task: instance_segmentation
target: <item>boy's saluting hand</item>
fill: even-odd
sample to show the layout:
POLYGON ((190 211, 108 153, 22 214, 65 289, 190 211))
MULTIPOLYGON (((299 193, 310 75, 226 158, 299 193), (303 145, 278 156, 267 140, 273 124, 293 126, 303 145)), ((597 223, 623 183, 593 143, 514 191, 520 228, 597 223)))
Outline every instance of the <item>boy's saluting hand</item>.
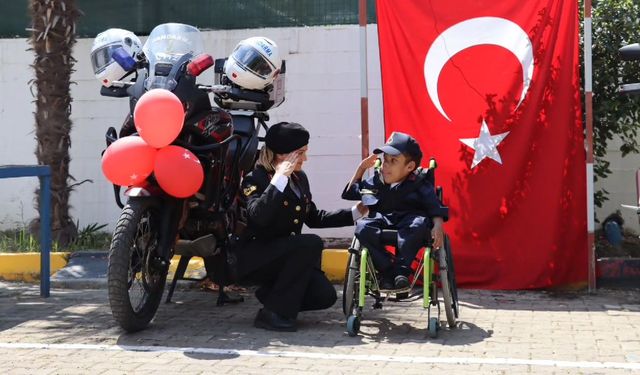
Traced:
POLYGON ((366 158, 362 160, 358 167, 357 172, 361 171, 363 173, 368 169, 373 167, 378 159, 378 155, 376 154, 372 154, 366 158))
POLYGON ((354 175, 350 181, 348 187, 349 187, 356 182, 361 180, 364 174, 368 169, 373 167, 378 159, 378 155, 372 154, 361 161, 354 174, 354 175))

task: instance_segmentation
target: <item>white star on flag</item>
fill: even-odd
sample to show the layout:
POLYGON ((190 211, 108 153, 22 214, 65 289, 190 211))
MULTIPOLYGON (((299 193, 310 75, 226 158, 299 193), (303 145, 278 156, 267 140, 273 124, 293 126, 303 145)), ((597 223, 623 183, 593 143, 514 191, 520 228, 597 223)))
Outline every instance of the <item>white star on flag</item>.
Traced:
POLYGON ((185 152, 184 154, 183 152, 183 158, 186 159, 190 159, 190 155, 189 154, 185 152))
POLYGON ((133 173, 130 177, 131 180, 136 180, 138 179, 138 175, 134 173, 134 175, 133 173))
POLYGON ((491 135, 484 118, 482 124, 478 138, 472 138, 460 139, 461 142, 467 146, 475 150, 473 162, 471 168, 473 168, 486 158, 490 158, 501 164, 502 162, 500 155, 497 149, 497 147, 500 143, 510 132, 507 132, 496 135, 491 135))

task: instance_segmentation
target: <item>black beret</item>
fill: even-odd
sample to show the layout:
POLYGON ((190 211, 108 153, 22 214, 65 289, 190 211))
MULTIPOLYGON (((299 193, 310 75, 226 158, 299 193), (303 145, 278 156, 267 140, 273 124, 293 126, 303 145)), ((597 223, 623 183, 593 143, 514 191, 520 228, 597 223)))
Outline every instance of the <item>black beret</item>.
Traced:
POLYGON ((282 122, 272 125, 267 132, 265 138, 265 143, 267 147, 277 154, 286 154, 298 149, 308 144, 309 138, 309 133, 302 125, 295 123, 282 122))

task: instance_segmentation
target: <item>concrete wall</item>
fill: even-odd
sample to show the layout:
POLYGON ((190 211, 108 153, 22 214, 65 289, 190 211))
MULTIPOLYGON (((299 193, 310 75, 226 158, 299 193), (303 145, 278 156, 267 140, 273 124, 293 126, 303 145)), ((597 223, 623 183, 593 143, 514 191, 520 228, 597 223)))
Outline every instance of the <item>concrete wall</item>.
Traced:
MULTIPOLYGON (((359 30, 357 26, 215 31, 204 32, 206 50, 215 57, 226 57, 240 40, 250 36, 263 35, 276 40, 287 63, 286 100, 281 107, 271 111, 271 123, 288 120, 302 123, 311 133, 309 160, 305 167, 310 179, 315 202, 321 208, 332 209, 350 206, 350 202, 339 200, 340 193, 360 159, 360 129, 359 30)), ((81 185, 71 196, 72 215, 82 226, 93 223, 107 223, 111 229, 120 213, 114 202, 112 189, 100 172, 100 153, 105 148, 104 133, 109 126, 119 127, 128 109, 127 99, 106 98, 99 95, 99 84, 94 78, 90 68, 89 57, 92 39, 81 39, 76 46, 73 54, 78 61, 72 78, 77 84, 73 85, 71 173, 77 180, 91 179, 94 183, 81 185)), ((33 152, 35 146, 32 96, 27 83, 34 75, 29 65, 34 59, 25 39, 0 40, 0 121, 3 131, 0 140, 0 164, 32 164, 36 162, 33 152)), ((1 180, 0 188, 0 228, 13 227, 26 222, 37 215, 32 203, 37 180, 33 179, 1 180)), ((372 148, 384 140, 380 75, 377 42, 377 30, 374 24, 368 34, 370 141, 372 148)), ((315 230, 323 236, 348 237, 352 235, 353 228, 315 230)), ((213 74, 212 69, 199 80, 205 84, 212 82, 213 74)))
MULTIPOLYGON (((0 139, 0 164, 36 164, 36 159, 34 153, 35 147, 34 122, 32 96, 29 89, 28 82, 33 78, 33 72, 29 66, 33 61, 32 53, 26 51, 28 45, 24 39, 9 39, 0 41, 0 128, 2 132, 0 139)), ((33 206, 34 192, 38 182, 36 178, 0 179, 0 225, 3 229, 9 227, 14 227, 38 215, 33 206)))

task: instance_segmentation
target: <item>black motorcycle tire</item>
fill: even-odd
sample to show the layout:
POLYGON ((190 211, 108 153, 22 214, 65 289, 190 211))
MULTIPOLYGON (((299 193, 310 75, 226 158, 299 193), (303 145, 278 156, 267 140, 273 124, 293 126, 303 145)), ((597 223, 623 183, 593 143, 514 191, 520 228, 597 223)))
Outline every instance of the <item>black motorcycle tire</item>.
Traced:
POLYGON ((158 227, 154 223, 153 211, 157 203, 148 198, 131 198, 124 207, 115 228, 110 247, 107 276, 108 280, 108 297, 113 316, 119 325, 128 332, 135 332, 146 328, 155 315, 161 301, 168 270, 168 267, 157 264, 158 227), (138 283, 142 284, 142 297, 140 303, 132 303, 132 293, 133 285, 138 283), (141 246, 143 240, 145 227, 149 229, 149 242, 152 242, 155 234, 156 249, 151 248, 148 243, 141 246))

